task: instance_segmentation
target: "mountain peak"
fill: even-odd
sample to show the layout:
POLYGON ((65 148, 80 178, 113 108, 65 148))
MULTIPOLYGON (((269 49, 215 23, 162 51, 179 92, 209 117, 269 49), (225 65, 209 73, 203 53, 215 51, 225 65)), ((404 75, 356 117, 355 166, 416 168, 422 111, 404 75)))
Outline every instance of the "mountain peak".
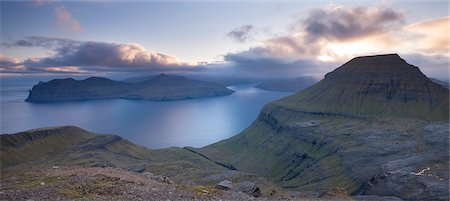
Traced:
POLYGON ((409 64, 397 54, 384 54, 386 55, 363 56, 354 58, 349 61, 329 74, 344 73, 353 77, 352 73, 377 73, 386 74, 393 73, 395 74, 400 73, 415 74, 417 79, 419 77, 425 78, 418 68, 414 66, 409 64))
POLYGON ((300 111, 338 115, 362 117, 384 116, 407 117, 426 119, 431 119, 448 120, 449 103, 448 90, 429 80, 419 69, 419 68, 409 64, 396 54, 389 54, 387 55, 381 55, 358 57, 353 59, 331 72, 327 74, 323 80, 309 88, 294 95, 278 101, 279 104, 286 105, 300 111))

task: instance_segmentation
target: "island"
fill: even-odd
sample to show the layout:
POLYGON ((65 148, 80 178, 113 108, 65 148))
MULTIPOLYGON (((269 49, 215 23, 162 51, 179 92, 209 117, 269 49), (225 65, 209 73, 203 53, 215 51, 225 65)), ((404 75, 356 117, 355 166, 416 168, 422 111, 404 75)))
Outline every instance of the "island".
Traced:
POLYGON ((229 89, 222 85, 198 80, 189 79, 182 76, 161 74, 145 81, 135 83, 115 81, 110 79, 98 77, 91 77, 84 80, 76 80, 71 78, 61 79, 56 79, 46 82, 40 82, 31 89, 28 98, 24 101, 29 102, 46 102, 69 101, 121 98, 122 99, 137 99, 157 101, 179 100, 206 97, 229 95, 235 91, 229 89))

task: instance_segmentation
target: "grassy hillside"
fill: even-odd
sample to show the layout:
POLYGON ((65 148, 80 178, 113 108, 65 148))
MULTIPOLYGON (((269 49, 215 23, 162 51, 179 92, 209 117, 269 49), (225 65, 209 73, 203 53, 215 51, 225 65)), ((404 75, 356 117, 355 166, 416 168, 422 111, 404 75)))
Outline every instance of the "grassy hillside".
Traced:
POLYGON ((150 172, 156 175, 164 175, 180 184, 193 185, 214 185, 223 180, 231 180, 236 186, 250 182, 258 185, 265 196, 277 194, 283 194, 283 191, 273 185, 265 179, 253 174, 231 170, 187 149, 181 148, 172 148, 153 150, 134 144, 118 136, 112 135, 103 135, 95 134, 73 126, 57 127, 36 129, 14 134, 6 134, 0 135, 1 146, 0 153, 0 164, 2 172, 2 180, 6 177, 23 174, 32 170, 41 170, 50 168, 54 166, 85 167, 115 167, 134 172, 150 172))

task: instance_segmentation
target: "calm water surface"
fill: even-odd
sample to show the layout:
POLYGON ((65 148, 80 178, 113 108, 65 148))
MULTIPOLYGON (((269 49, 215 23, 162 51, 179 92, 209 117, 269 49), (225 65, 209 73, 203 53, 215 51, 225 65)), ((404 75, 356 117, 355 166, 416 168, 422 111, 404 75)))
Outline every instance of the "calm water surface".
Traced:
POLYGON ((51 103, 27 103, 23 101, 27 96, 31 85, 24 82, 2 82, 0 104, 1 114, 1 133, 13 133, 35 128, 62 125, 74 125, 96 133, 115 134, 138 144, 153 148, 162 148, 176 146, 180 147, 187 146, 201 147, 230 137, 239 133, 254 121, 263 105, 273 100, 289 95, 290 93, 260 90, 250 85, 241 85, 228 87, 236 91, 234 94, 227 96, 165 102, 158 102, 138 100, 128 100, 120 99, 51 103))

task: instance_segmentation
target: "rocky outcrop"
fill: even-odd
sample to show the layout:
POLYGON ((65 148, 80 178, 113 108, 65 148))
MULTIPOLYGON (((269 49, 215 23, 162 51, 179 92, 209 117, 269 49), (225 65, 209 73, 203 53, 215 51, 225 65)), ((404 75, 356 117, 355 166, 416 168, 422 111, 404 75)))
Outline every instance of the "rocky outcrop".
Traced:
POLYGON ((155 100, 159 101, 170 100, 175 100, 226 95, 233 93, 233 91, 221 85, 202 81, 188 79, 181 76, 169 75, 161 74, 143 82, 133 83, 113 81, 105 78, 93 77, 79 81, 71 78, 63 79, 57 79, 46 82, 40 82, 32 88, 27 99, 24 101, 31 102, 73 101, 80 100, 107 99, 115 98, 134 99, 155 100))

